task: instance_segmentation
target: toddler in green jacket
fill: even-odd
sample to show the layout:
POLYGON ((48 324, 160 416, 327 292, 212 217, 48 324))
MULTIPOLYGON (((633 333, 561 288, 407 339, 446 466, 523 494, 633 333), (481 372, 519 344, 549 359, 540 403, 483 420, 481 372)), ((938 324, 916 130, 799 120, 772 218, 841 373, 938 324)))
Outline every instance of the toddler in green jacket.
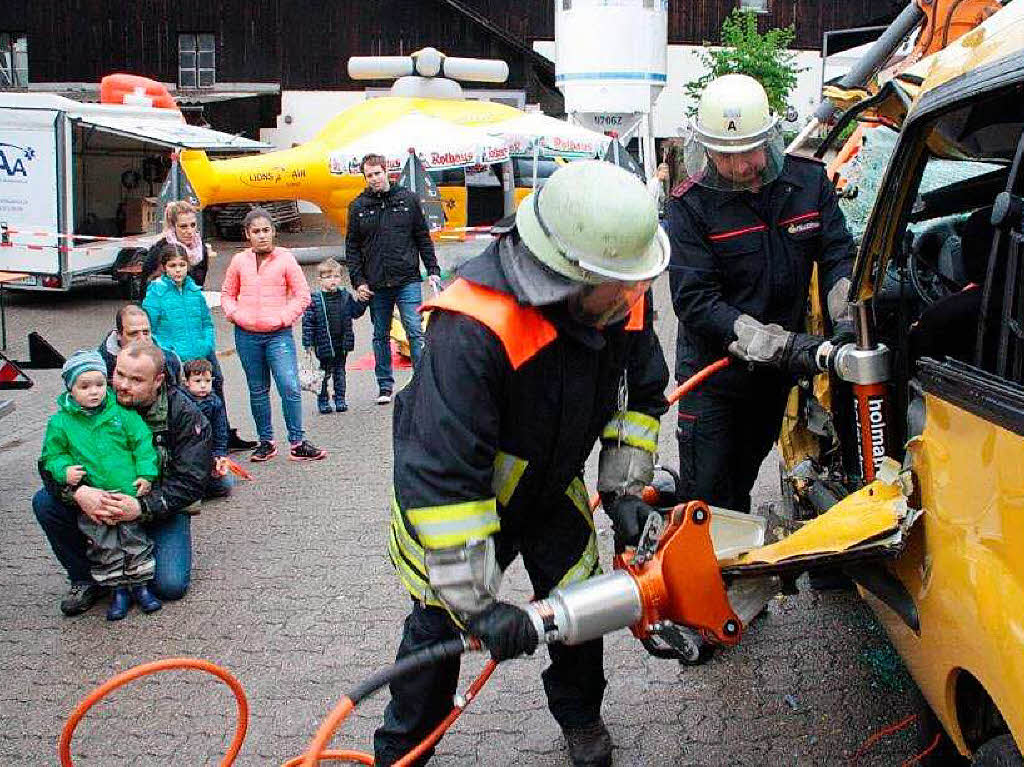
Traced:
MULTIPOLYGON (((138 414, 119 405, 107 387, 105 362, 97 350, 79 350, 69 357, 61 371, 67 391, 57 398, 57 411, 48 422, 40 460, 43 468, 57 482, 74 488, 83 483, 98 489, 135 496, 147 493, 159 473, 159 458, 152 441, 152 433, 138 414)), ((124 618, 133 599, 147 613, 160 609, 162 604, 148 589, 155 567, 152 541, 141 525, 135 522, 105 523, 96 521, 83 513, 78 516, 78 526, 86 537, 92 576, 98 584, 114 588, 107 620, 124 618)))

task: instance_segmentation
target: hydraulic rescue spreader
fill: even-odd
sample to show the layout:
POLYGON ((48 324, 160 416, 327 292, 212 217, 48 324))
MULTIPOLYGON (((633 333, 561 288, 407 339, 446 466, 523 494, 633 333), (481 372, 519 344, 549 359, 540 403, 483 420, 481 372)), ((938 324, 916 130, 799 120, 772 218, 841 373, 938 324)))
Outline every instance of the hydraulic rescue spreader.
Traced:
POLYGON ((686 660, 694 660, 702 642, 734 646, 739 640, 744 626, 730 605, 710 534, 711 512, 703 502, 695 501, 672 508, 665 523, 657 516, 651 516, 636 549, 616 556, 614 572, 553 590, 547 598, 533 602, 526 607, 543 642, 583 643, 627 626, 654 654, 659 654, 651 640, 656 637, 686 660))

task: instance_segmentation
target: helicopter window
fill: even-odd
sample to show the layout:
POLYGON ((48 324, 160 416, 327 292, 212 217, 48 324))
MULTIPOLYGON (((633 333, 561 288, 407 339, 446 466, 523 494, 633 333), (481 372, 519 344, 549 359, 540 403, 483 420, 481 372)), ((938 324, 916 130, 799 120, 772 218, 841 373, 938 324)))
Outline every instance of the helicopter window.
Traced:
POLYGON ((466 182, 465 170, 461 168, 452 168, 454 169, 436 170, 431 170, 427 171, 430 176, 438 186, 464 186, 466 182))
MULTIPOLYGON (((532 158, 513 158, 513 165, 515 185, 519 188, 529 188, 533 187, 534 162, 532 158)), ((562 164, 552 159, 538 159, 536 176, 539 187, 543 185, 547 178, 551 176, 562 164)))

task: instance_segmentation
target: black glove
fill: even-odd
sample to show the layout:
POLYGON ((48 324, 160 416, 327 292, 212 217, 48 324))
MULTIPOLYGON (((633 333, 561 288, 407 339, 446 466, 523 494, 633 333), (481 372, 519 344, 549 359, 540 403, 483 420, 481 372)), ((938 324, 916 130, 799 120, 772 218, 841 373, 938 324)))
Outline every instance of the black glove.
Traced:
POLYGON ((604 502, 605 512, 612 521, 614 534, 614 548, 616 554, 620 553, 628 546, 636 546, 649 516, 660 513, 635 495, 625 494, 614 500, 604 502))
POLYGON ((531 620, 527 613, 517 606, 504 602, 497 602, 469 619, 467 626, 471 634, 481 640, 490 652, 492 659, 498 662, 514 658, 525 653, 532 655, 538 645, 538 636, 531 620))
POLYGON ((854 324, 850 321, 839 321, 835 325, 831 342, 836 348, 840 348, 845 345, 856 341, 856 334, 854 324))
POLYGON ((792 333, 784 350, 780 363, 782 369, 798 375, 815 375, 822 372, 817 359, 817 351, 825 339, 814 335, 799 333, 792 333))

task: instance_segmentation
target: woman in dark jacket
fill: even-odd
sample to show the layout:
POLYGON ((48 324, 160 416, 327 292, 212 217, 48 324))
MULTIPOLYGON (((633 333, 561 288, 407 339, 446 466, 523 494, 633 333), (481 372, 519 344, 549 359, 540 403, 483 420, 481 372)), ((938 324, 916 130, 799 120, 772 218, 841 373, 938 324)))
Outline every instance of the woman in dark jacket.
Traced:
POLYGON ((179 201, 168 204, 164 213, 164 234, 147 252, 142 271, 143 285, 148 288, 149 283, 161 275, 160 258, 163 245, 167 243, 178 244, 184 247, 188 254, 189 269, 188 274, 199 287, 203 287, 209 266, 210 258, 215 255, 211 247, 203 243, 198 230, 198 211, 189 201, 179 201))

